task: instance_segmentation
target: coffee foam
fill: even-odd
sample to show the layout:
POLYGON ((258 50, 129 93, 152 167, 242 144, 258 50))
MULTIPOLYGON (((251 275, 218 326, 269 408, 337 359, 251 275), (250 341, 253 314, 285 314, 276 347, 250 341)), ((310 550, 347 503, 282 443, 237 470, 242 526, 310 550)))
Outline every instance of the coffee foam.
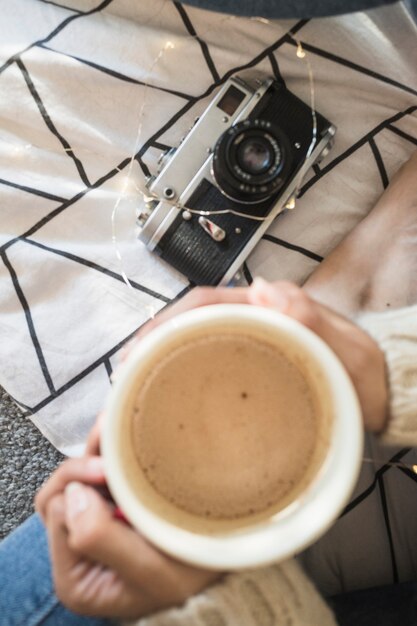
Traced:
POLYGON ((242 334, 215 332, 211 335, 189 339, 155 364, 151 372, 138 388, 132 423, 132 440, 136 456, 149 482, 157 492, 176 507, 200 518, 222 520, 231 520, 258 514, 266 510, 283 508, 303 489, 317 459, 317 447, 321 440, 316 397, 304 374, 287 356, 265 340, 242 334))

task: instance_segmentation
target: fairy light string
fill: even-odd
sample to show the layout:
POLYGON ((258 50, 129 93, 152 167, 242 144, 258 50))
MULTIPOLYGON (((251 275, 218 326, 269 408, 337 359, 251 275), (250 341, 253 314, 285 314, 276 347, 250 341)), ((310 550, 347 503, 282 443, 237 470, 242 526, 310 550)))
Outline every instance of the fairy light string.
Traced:
POLYGON ((389 461, 385 462, 384 460, 376 458, 364 457, 362 459, 363 464, 364 463, 377 464, 381 464, 381 466, 386 466, 395 467, 401 469, 406 469, 410 470, 417 475, 417 464, 406 463, 399 461, 389 461))
MULTIPOLYGON (((129 288, 133 289, 131 284, 124 269, 123 258, 117 241, 116 224, 116 220, 117 212, 122 201, 127 195, 127 190, 132 178, 131 174, 136 152, 140 144, 140 140, 142 132, 144 107, 146 106, 146 97, 149 86, 146 77, 145 86, 142 102, 140 107, 138 124, 135 141, 135 147, 127 167, 127 171, 126 175, 123 179, 122 188, 113 207, 111 214, 111 239, 115 255, 119 263, 122 278, 129 288)), ((168 40, 153 61, 147 73, 147 77, 152 75, 156 66, 168 50, 174 49, 174 44, 168 40)), ((144 193, 134 181, 135 190, 144 197, 144 193)))

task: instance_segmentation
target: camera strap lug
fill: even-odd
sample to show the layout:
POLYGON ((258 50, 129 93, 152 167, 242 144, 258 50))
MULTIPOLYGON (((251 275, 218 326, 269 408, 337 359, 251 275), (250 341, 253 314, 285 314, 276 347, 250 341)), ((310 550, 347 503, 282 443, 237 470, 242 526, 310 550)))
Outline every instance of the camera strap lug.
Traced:
POLYGON ((226 236, 226 231, 219 227, 212 221, 202 216, 200 216, 198 220, 199 224, 203 229, 214 241, 219 242, 223 241, 226 236))

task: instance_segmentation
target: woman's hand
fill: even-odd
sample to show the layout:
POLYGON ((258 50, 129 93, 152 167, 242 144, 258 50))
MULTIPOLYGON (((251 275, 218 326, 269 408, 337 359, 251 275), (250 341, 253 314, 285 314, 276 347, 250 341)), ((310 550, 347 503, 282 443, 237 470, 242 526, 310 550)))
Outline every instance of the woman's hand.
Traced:
POLYGON ((257 277, 250 288, 196 288, 175 304, 166 308, 151 321, 144 325, 129 345, 127 350, 148 332, 160 324, 174 316, 191 309, 203 306, 222 303, 242 303, 268 307, 276 310, 298 321, 310 329, 323 339, 336 354, 344 365, 355 387, 361 405, 365 428, 376 433, 382 430, 386 421, 388 410, 388 389, 386 376, 384 355, 376 343, 365 331, 349 320, 309 297, 305 291, 294 284, 284 281, 269 283, 257 277))
MULTIPOLYGON (((64 605, 73 611, 85 615, 133 619, 174 606, 183 604, 185 600, 219 578, 220 574, 194 568, 178 562, 163 554, 153 547, 136 531, 114 517, 114 504, 104 498, 99 489, 105 489, 105 477, 101 457, 88 455, 82 458, 65 461, 50 478, 36 497, 36 507, 46 526, 51 557, 54 583, 57 595, 64 605)), ((90 439, 90 448, 97 447, 97 430, 90 439)))
MULTIPOLYGON (((36 506, 47 528, 57 595, 67 607, 80 614, 124 618, 136 618, 180 604, 218 579, 220 574, 190 567, 174 560, 155 549, 136 531, 114 517, 114 505, 103 497, 98 489, 105 487, 105 477, 99 451, 99 419, 89 437, 85 458, 66 461, 51 477, 36 497, 36 506)), ((180 301, 169 307, 141 329, 132 343, 139 341, 146 333, 175 315, 197 307, 223 303, 236 303, 251 304, 272 308, 297 320, 321 337, 340 358, 352 380, 359 397, 367 430, 380 431, 386 420, 388 398, 384 355, 375 342, 363 331, 350 321, 310 298, 303 290, 288 282, 269 284, 258 278, 250 288, 197 288, 180 301)))

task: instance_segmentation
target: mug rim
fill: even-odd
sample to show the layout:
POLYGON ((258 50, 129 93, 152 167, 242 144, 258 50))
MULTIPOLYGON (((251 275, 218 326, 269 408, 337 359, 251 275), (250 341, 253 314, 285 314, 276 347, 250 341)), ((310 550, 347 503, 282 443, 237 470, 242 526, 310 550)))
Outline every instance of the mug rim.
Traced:
POLYGON ((303 550, 325 533, 346 505, 356 482, 359 473, 363 448, 363 431, 361 410, 354 386, 342 363, 328 345, 312 331, 297 321, 274 310, 249 304, 216 304, 197 308, 180 314, 166 321, 140 340, 121 367, 109 396, 105 411, 101 435, 101 447, 109 490, 131 524, 152 543, 168 555, 198 567, 220 570, 235 570, 266 565, 283 560, 303 550), (198 533, 176 525, 163 518, 143 503, 128 484, 114 443, 117 439, 118 416, 131 391, 131 386, 137 376, 138 366, 158 350, 174 331, 187 333, 193 329, 238 318, 242 320, 284 331, 308 352, 326 374, 335 414, 329 445, 323 462, 314 479, 296 500, 264 522, 215 535, 198 533))

